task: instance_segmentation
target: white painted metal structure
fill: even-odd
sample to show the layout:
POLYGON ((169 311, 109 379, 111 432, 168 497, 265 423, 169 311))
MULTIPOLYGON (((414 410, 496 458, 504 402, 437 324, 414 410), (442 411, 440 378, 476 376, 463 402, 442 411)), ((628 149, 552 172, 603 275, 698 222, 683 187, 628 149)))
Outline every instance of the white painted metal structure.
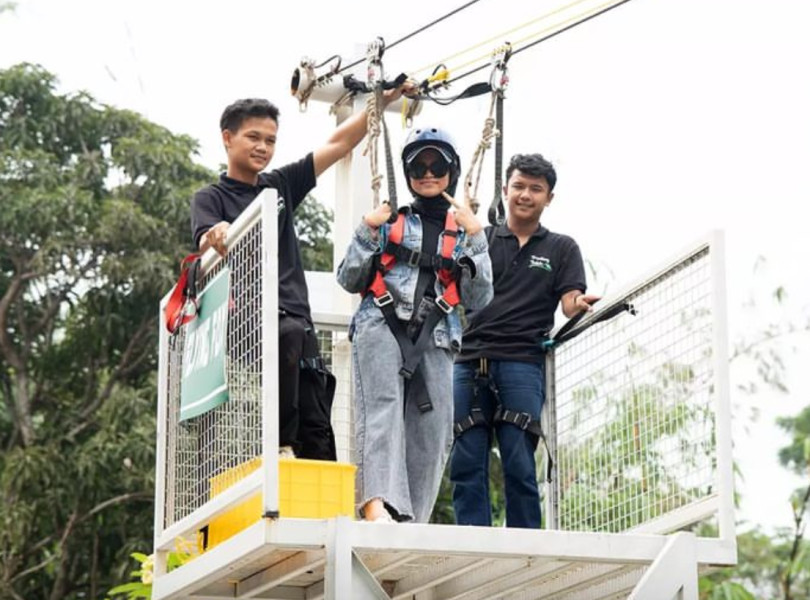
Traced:
MULTIPOLYGON (((634 302, 639 316, 623 315, 591 327, 549 356, 548 395, 544 419, 557 475, 546 489, 548 529, 540 531, 437 525, 375 524, 341 518, 327 520, 278 518, 277 417, 277 368, 276 205, 272 192, 264 192, 230 229, 228 258, 235 308, 228 327, 230 401, 191 422, 179 423, 179 372, 183 338, 161 333, 160 350, 155 534, 156 566, 154 600, 187 598, 338 599, 412 598, 419 600, 572 598, 696 599, 698 569, 736 563, 727 367, 722 236, 714 233, 602 304, 581 328, 618 302, 634 302), (269 515, 171 573, 165 573, 165 558, 179 536, 192 540, 200 527, 261 489, 265 514, 269 515), (266 465, 212 498, 210 478, 259 455, 266 465), (716 517, 717 538, 699 538, 681 528, 716 517)), ((351 458, 351 392, 350 345, 344 333, 353 302, 331 284, 332 296, 311 293, 316 324, 323 332, 332 368, 339 380, 333 417, 342 461, 351 458)), ((351 186, 368 180, 366 163, 348 158, 339 164, 335 248, 338 260, 368 204, 369 192, 351 186)), ((224 263, 211 254, 205 257, 203 280, 212 276, 224 263)))

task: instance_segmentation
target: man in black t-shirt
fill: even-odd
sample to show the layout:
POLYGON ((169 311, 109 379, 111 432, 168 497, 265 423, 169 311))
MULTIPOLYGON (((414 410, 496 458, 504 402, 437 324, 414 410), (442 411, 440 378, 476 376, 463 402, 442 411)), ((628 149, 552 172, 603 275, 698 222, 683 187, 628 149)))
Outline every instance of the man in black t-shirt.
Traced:
MULTIPOLYGON (((262 172, 271 161, 276 147, 279 111, 276 106, 263 99, 242 99, 228 106, 221 116, 220 127, 228 161, 227 172, 222 174, 217 182, 198 191, 191 201, 191 225, 194 244, 202 251, 213 248, 224 257, 227 251, 225 242, 229 226, 265 187, 277 190, 279 219, 279 360, 279 437, 280 455, 316 459, 335 460, 335 449, 329 414, 331 399, 323 401, 326 372, 318 372, 319 354, 309 306, 307 289, 297 236, 294 228, 293 213, 315 185, 318 176, 353 149, 366 134, 367 116, 365 111, 354 115, 339 126, 325 144, 298 161, 266 173, 262 172)), ((402 87, 385 92, 385 102, 394 101, 403 92, 402 87)))
POLYGON ((553 199, 556 173, 552 165, 538 154, 512 156, 506 175, 505 193, 508 204, 508 219, 502 226, 486 228, 493 271, 494 299, 484 309, 467 313, 468 325, 464 332, 461 351, 454 368, 455 439, 450 464, 455 516, 458 524, 491 526, 491 508, 489 498, 489 456, 493 435, 497 438, 505 481, 506 523, 509 527, 539 528, 541 523, 540 505, 534 456, 540 434, 539 419, 545 395, 543 344, 554 324, 554 314, 559 302, 567 318, 588 309, 599 297, 585 294, 586 278, 580 250, 573 238, 551 232, 540 224, 540 215, 553 199))

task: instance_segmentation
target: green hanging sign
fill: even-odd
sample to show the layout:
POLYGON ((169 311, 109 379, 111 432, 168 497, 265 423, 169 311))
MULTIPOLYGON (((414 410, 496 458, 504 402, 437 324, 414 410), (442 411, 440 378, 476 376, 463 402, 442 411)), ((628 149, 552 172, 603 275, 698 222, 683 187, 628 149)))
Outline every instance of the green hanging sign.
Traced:
POLYGON ((225 363, 228 316, 229 272, 228 268, 223 268, 202 291, 198 296, 199 308, 197 318, 186 325, 186 332, 182 364, 180 422, 200 415, 228 401, 228 393, 225 363))

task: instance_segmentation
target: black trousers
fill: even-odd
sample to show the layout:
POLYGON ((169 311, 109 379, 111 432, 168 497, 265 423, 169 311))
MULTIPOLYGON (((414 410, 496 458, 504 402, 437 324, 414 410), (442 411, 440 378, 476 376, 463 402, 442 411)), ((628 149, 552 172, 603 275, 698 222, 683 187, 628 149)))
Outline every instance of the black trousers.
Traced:
POLYGON ((321 361, 317 338, 313 327, 306 319, 280 311, 279 316, 279 385, 280 389, 279 410, 279 446, 292 446, 298 458, 322 460, 336 460, 335 440, 330 418, 336 383, 333 375, 326 370, 321 361))

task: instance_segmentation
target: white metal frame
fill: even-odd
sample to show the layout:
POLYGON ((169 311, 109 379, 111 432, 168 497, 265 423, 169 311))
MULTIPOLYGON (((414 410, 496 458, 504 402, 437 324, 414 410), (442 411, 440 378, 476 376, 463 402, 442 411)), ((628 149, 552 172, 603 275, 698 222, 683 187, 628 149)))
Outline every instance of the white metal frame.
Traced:
MULTIPOLYGON (((670 598, 697 599, 697 569, 702 565, 731 565, 737 561, 733 526, 730 429, 725 342, 722 235, 715 231, 679 257, 710 244, 716 323, 714 330, 717 411, 718 491, 714 497, 666 520, 627 533, 594 533, 546 530, 542 531, 433 525, 368 524, 343 517, 327 520, 263 519, 175 571, 167 574, 163 564, 157 568, 153 596, 157 600, 181 598, 205 599, 240 598, 383 599, 388 597, 423 600, 519 598, 632 598, 639 600, 670 598), (686 532, 664 535, 668 531, 719 512, 720 538, 698 538, 686 532), (386 580, 396 582, 386 590, 383 586, 386 580)), ((162 531, 156 519, 156 549, 165 555, 177 535, 187 534, 272 482, 275 461, 266 457, 267 468, 255 472, 184 519, 162 531)), ((632 290, 673 265, 676 261, 669 261, 628 288, 632 290)), ((162 463, 165 452, 159 441, 158 501, 162 499, 162 463)), ((324 321, 339 329, 346 324, 341 315, 321 315, 324 321)), ((275 388, 265 398, 264 413, 276 408, 268 399, 278 392, 275 388)), ((603 310, 628 292, 605 299, 603 310)), ((552 421, 554 406, 550 403, 545 419, 552 421)), ((161 501, 157 502, 156 518, 162 518, 161 501)), ((276 441, 268 435, 265 450, 276 441)), ((265 501, 265 510, 273 510, 272 501, 265 501)), ((165 398, 161 399, 160 410, 165 411, 165 398)), ((268 419, 263 426, 275 430, 268 419)), ((267 333, 277 339, 276 330, 267 333)))
POLYGON ((185 566, 156 580, 153 596, 156 600, 187 598, 324 598, 328 599, 393 598, 428 600, 562 597, 562 592, 581 592, 583 597, 602 598, 615 597, 612 592, 598 589, 616 579, 627 592, 623 597, 656 600, 676 597, 696 599, 697 565, 728 564, 729 556, 715 540, 696 538, 693 534, 683 532, 671 535, 596 533, 432 525, 370 524, 341 517, 327 520, 281 519, 260 521, 185 566), (319 574, 315 582, 299 588, 295 580, 308 570, 319 574), (381 581, 397 576, 393 596, 381 595, 381 581), (255 567, 265 561, 266 569, 255 567))
MULTIPOLYGON (((603 313, 671 270, 689 257, 697 255, 708 249, 709 253, 712 298, 713 340, 712 348, 715 394, 716 432, 717 436, 716 449, 717 468, 714 494, 699 501, 682 507, 633 529, 637 533, 670 533, 718 515, 719 539, 728 547, 729 555, 736 557, 736 539, 733 515, 733 472, 727 340, 725 262, 724 236, 721 231, 715 230, 697 239, 629 284, 601 300, 596 310, 584 319, 576 328, 586 328, 603 313)), ((547 358, 547 402, 544 408, 543 424, 553 448, 556 435, 555 376, 555 354, 550 352, 547 358)), ((550 528, 557 524, 556 492, 546 495, 545 509, 550 528)))
MULTIPOLYGON (((168 395, 166 390, 169 334, 162 326, 159 338, 159 379, 158 394, 154 545, 156 555, 155 573, 158 577, 165 572, 166 554, 174 548, 177 537, 193 539, 197 531, 212 519, 247 499, 258 491, 262 491, 264 515, 278 516, 278 363, 278 245, 277 192, 266 188, 230 226, 225 243, 230 247, 259 219, 262 227, 262 342, 262 448, 263 468, 252 473, 186 516, 165 528, 166 477, 168 405, 168 395)), ((201 259, 201 273, 206 273, 220 261, 221 257, 210 248, 201 259)), ((170 296, 170 292, 162 300, 160 306, 161 316, 170 296)))

